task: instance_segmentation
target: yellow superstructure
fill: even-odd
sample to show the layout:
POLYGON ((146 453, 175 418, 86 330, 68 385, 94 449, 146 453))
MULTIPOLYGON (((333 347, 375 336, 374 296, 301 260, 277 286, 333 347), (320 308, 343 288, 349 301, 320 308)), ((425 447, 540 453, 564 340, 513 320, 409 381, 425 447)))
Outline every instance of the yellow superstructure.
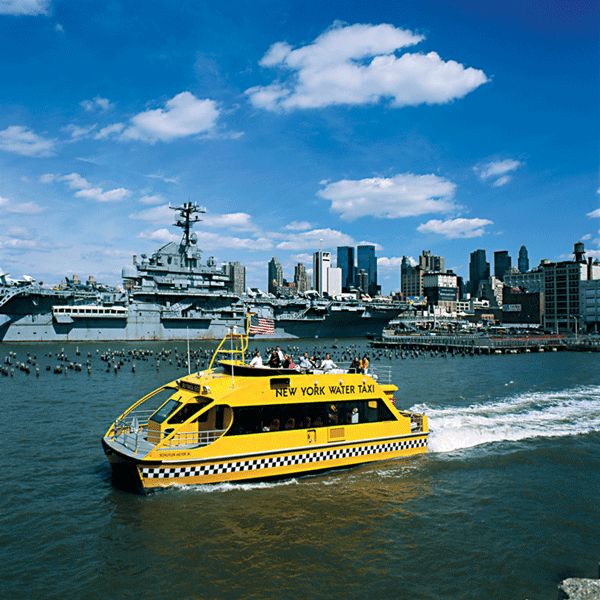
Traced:
MULTIPOLYGON (((372 376, 338 370, 334 372, 301 372, 249 367, 240 360, 227 360, 215 369, 212 362, 207 371, 185 376, 166 385, 138 401, 114 422, 103 439, 103 447, 115 472, 139 481, 144 488, 285 477, 425 452, 427 448, 428 426, 426 416, 396 411, 393 395, 398 388, 390 383, 381 383, 372 376)), ((244 354, 243 336, 239 336, 242 346, 230 352, 244 354)))

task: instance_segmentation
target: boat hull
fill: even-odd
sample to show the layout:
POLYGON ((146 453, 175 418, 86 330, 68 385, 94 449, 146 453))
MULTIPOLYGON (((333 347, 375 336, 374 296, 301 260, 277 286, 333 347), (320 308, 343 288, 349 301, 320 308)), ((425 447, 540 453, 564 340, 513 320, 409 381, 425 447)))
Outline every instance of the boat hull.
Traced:
MULTIPOLYGON (((128 476, 128 485, 138 485, 145 490, 180 485, 197 485, 230 482, 241 482, 288 478, 335 469, 352 467, 372 462, 393 459, 427 452, 428 432, 395 437, 382 440, 365 440, 304 447, 236 457, 216 457, 209 459, 154 462, 147 462, 120 455, 103 440, 103 446, 115 475, 120 480, 128 476)), ((341 428, 331 428, 334 435, 341 428)), ((326 435, 330 438, 332 431, 328 430, 326 435)))

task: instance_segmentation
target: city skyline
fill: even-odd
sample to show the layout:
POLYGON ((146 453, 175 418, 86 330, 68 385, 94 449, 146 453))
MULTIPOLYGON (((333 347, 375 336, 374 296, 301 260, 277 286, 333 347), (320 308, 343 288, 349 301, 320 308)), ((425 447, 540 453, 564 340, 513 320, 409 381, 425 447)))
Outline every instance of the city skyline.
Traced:
POLYGON ((311 275, 312 253, 373 244, 377 255, 377 277, 383 293, 399 290, 400 263, 406 254, 415 265, 423 249, 445 258, 445 268, 468 280, 470 252, 485 248, 489 261, 497 251, 507 251, 516 266, 520 247, 526 245, 532 269, 543 260, 569 260, 574 243, 584 241, 588 257, 600 258, 597 141, 598 119, 598 4, 549 2, 542 7, 519 3, 436 0, 421 7, 408 2, 379 2, 371 6, 333 1, 315 11, 299 1, 219 4, 213 1, 174 6, 167 2, 89 3, 82 5, 59 0, 10 0, 0 3, 0 78, 0 269, 15 279, 27 274, 52 285, 73 274, 120 286, 122 267, 180 237, 168 206, 193 201, 208 209, 195 228, 204 263, 213 255, 218 265, 239 262, 246 267, 246 287, 264 287, 267 261, 276 255, 287 279, 292 280, 295 265, 303 263, 311 275))

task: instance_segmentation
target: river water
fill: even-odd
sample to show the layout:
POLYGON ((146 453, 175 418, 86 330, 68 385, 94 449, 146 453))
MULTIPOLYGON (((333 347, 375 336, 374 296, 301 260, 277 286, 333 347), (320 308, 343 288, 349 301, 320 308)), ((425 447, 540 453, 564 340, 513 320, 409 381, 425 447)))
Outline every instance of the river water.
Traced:
MULTIPOLYGON (((2 421, 1 447, 4 484, 0 498, 0 579, 3 598, 104 599, 108 598, 245 599, 367 598, 388 599, 555 599, 559 581, 570 576, 597 577, 600 554, 600 354, 567 352, 465 357, 380 358, 372 362, 392 365, 399 408, 421 410, 429 416, 431 432, 428 454, 278 482, 173 488, 144 496, 116 489, 99 441, 113 418, 143 394, 186 372, 175 358, 186 353, 185 342, 135 344, 0 344, 0 361, 14 352, 11 362, 31 360, 40 366, 39 378, 15 368, 14 375, 0 377, 2 421), (154 351, 148 361, 125 362, 116 375, 99 357, 109 349, 127 352, 135 347, 154 351), (69 361, 84 363, 81 371, 67 369, 67 375, 45 370, 63 349, 69 361), (172 350, 157 372, 155 354, 163 348, 172 350)), ((294 340, 294 346, 311 351, 333 346, 333 340, 294 340)), ((333 353, 339 362, 342 347, 359 343, 361 352, 367 347, 364 340, 344 340, 333 353)), ((192 350, 210 347, 191 343, 192 350)))

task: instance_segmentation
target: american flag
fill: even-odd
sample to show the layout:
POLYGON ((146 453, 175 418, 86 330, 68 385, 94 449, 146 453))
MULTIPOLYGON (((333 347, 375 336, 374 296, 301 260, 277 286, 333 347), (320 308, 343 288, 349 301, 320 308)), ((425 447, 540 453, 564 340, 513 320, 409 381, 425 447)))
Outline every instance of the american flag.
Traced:
POLYGON ((255 316, 253 315, 251 318, 249 332, 250 335, 261 335, 274 334, 274 320, 255 316))

